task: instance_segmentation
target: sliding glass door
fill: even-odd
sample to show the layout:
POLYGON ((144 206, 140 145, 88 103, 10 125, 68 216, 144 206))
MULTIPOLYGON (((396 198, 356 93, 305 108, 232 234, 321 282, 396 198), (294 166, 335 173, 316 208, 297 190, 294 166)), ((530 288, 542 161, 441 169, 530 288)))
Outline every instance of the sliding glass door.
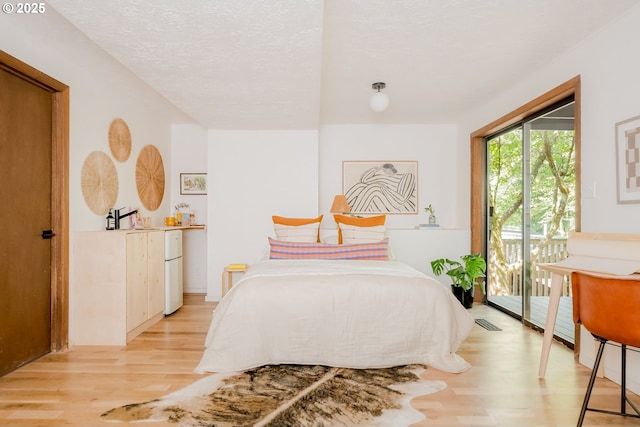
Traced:
MULTIPOLYGON (((550 277, 536 267, 536 263, 555 262, 566 257, 566 242, 568 232, 575 230, 575 150, 573 100, 568 99, 532 117, 527 118, 511 127, 486 139, 487 153, 487 163, 488 249, 487 299, 489 303, 521 319, 526 323, 543 328, 548 304, 550 277)), ((570 288, 567 283, 564 290, 556 330, 556 335, 569 342, 574 342, 571 314, 570 288)))

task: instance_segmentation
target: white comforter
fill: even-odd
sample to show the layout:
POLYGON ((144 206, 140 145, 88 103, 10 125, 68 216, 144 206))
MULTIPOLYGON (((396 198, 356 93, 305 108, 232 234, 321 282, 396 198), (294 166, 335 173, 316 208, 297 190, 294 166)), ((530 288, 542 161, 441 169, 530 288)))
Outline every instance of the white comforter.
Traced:
POLYGON ((238 371, 269 364, 315 364, 353 368, 378 368, 417 363, 428 365, 447 372, 463 372, 471 366, 454 352, 470 332, 475 320, 453 296, 450 289, 433 279, 402 263, 391 261, 315 260, 268 260, 250 266, 245 276, 226 295, 215 309, 206 340, 206 349, 195 372, 238 371))

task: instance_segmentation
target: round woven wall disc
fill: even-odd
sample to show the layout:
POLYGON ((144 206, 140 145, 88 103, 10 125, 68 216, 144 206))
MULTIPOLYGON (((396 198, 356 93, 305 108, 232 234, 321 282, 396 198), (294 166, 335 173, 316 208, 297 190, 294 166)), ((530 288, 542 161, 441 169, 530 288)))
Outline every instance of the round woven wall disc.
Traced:
POLYGON ((105 153, 101 151, 94 151, 86 158, 81 171, 81 183, 82 191, 85 201, 92 212, 99 215, 106 215, 109 209, 114 207, 117 198, 119 187, 118 175, 114 164, 110 157, 105 153))
POLYGON ((145 208, 151 211, 155 211, 160 205, 163 199, 165 183, 165 176, 163 163, 161 154, 155 146, 151 145, 147 145, 142 148, 136 163, 136 183, 138 194, 145 208))
POLYGON ((131 152, 131 135, 128 126, 124 120, 120 118, 116 118, 110 123, 108 135, 110 149, 113 156, 117 161, 122 162, 126 161, 129 157, 131 152))

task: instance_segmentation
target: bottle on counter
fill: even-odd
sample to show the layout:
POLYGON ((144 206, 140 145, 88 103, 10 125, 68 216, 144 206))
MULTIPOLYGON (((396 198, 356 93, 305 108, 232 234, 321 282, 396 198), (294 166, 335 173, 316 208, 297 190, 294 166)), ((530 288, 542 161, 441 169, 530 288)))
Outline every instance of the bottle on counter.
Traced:
POLYGON ((113 214, 113 209, 109 209, 108 216, 107 214, 106 221, 106 230, 114 230, 115 228, 115 218, 113 214))

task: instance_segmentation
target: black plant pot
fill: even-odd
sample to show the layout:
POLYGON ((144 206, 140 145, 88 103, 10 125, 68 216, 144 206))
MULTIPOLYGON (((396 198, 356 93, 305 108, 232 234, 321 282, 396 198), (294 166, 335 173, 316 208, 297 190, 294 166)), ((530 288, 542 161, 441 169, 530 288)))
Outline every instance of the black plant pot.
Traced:
POLYGON ((452 285, 451 288, 454 295, 460 302, 465 308, 469 309, 473 307, 474 293, 473 287, 470 289, 465 291, 462 287, 452 285))

